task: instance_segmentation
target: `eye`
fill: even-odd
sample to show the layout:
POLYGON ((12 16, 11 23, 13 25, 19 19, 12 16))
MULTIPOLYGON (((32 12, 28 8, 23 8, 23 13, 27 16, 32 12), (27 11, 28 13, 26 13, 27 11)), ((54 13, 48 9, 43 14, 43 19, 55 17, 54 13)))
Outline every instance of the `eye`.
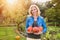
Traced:
POLYGON ((35 8, 34 10, 36 10, 35 8))
POLYGON ((33 11, 32 9, 31 11, 33 11))

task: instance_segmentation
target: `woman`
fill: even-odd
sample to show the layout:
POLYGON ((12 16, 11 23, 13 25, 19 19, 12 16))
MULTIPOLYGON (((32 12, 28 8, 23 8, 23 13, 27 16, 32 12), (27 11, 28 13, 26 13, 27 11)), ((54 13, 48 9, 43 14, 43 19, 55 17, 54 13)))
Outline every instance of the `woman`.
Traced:
POLYGON ((43 17, 40 16, 40 11, 37 5, 34 4, 30 6, 29 11, 29 16, 27 17, 26 24, 26 30, 27 36, 27 40, 41 40, 40 37, 41 34, 46 33, 47 29, 46 24, 44 21, 43 17), (37 27, 43 27, 43 31, 36 33, 31 32, 33 31, 28 32, 28 28, 30 27, 33 28, 33 24, 35 23, 39 26, 37 27))

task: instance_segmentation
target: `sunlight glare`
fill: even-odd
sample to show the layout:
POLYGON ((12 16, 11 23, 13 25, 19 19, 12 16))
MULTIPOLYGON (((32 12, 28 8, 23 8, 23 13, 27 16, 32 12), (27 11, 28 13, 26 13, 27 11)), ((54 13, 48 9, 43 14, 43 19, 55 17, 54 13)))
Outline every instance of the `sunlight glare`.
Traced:
POLYGON ((43 2, 50 1, 52 0, 32 0, 32 2, 43 2))
POLYGON ((7 0, 7 3, 10 4, 14 4, 17 0, 7 0))

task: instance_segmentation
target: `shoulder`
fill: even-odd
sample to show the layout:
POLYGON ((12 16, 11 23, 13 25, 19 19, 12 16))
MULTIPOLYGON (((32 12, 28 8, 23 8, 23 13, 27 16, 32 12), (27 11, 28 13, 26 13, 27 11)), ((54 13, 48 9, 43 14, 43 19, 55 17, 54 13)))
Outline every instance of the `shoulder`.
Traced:
POLYGON ((45 19, 41 16, 39 16, 40 19, 45 19))
POLYGON ((30 20, 32 17, 29 15, 27 15, 27 19, 30 20))

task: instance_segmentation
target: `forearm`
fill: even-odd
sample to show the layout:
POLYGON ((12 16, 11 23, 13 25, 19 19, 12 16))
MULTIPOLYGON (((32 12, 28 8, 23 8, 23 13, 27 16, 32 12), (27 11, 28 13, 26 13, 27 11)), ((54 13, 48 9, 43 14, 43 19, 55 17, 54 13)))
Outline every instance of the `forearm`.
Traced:
POLYGON ((44 28, 42 32, 45 33, 46 33, 47 29, 48 28, 44 28))

